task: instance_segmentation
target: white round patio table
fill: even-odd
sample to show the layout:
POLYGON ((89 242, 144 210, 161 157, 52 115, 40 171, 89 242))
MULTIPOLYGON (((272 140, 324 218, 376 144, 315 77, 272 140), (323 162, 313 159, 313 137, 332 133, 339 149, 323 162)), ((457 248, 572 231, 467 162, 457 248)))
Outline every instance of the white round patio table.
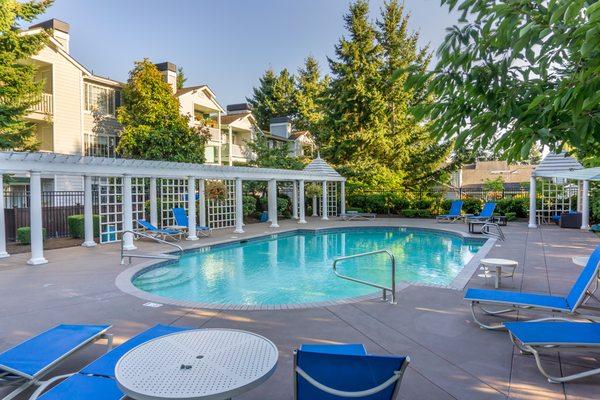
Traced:
POLYGON ((589 256, 573 256, 572 259, 573 263, 580 266, 586 266, 587 263, 589 259, 589 256))
POLYGON ((121 357, 115 366, 115 376, 119 387, 129 397, 136 400, 220 400, 228 399, 248 391, 264 382, 275 370, 279 351, 271 341, 259 335, 246 331, 222 329, 201 329, 174 333, 153 339, 132 349, 121 357))
POLYGON ((515 270, 518 266, 518 262, 513 260, 504 259, 496 258, 489 258, 480 260, 480 264, 486 271, 483 275, 487 277, 493 267, 495 270, 494 278, 495 278, 494 286, 497 290, 501 283, 501 279, 503 276, 507 276, 511 277, 514 276, 515 270), (504 268, 505 270, 504 275, 502 269, 504 268), (510 272, 505 271, 509 268, 510 272))

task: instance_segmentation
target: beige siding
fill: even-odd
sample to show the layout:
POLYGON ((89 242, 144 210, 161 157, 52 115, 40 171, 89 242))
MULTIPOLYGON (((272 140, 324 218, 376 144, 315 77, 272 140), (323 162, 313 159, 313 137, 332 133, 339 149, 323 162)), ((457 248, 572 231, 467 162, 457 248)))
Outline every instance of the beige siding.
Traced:
POLYGON ((82 88, 83 80, 82 71, 67 59, 50 47, 47 46, 34 58, 43 62, 51 64, 52 76, 53 100, 53 114, 52 118, 53 126, 53 150, 58 153, 71 154, 81 154, 82 146, 82 88))

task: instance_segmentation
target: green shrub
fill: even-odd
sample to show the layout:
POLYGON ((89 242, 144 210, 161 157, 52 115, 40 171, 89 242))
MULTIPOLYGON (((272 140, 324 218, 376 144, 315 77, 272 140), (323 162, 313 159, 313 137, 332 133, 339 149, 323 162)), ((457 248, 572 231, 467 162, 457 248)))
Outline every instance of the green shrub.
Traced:
POLYGON ((347 207, 346 209, 347 213, 349 211, 357 212, 360 213, 364 211, 360 208, 352 207, 347 207))
POLYGON ((404 209, 403 211, 402 209, 401 215, 408 218, 415 218, 420 210, 410 209, 404 209))
POLYGON ((289 218, 289 211, 290 201, 286 198, 278 197, 277 200, 277 209, 278 215, 284 216, 288 216, 289 218))
POLYGON ((429 209, 432 207, 434 203, 434 199, 428 198, 423 198, 415 200, 411 203, 411 208, 421 210, 429 209))
MULTIPOLYGON (((22 227, 17 229, 17 241, 22 244, 26 245, 31 243, 31 231, 30 227, 22 227)), ((44 241, 47 237, 47 232, 45 228, 42 228, 43 238, 44 241)))
POLYGON ((255 197, 247 195, 243 195, 243 215, 246 217, 255 214, 257 209, 257 204, 256 206, 257 201, 255 197))
POLYGON ((431 218, 432 216, 432 214, 430 210, 424 209, 418 209, 416 215, 417 213, 417 217, 422 218, 431 218))
POLYGON ((516 214, 517 213, 512 212, 508 212, 504 214, 506 215, 507 221, 515 221, 517 219, 516 214))
POLYGON ((357 208, 367 212, 381 214, 399 214, 404 209, 409 208, 410 204, 408 200, 404 196, 393 193, 369 193, 367 194, 350 194, 347 196, 347 200, 349 208, 357 208))
MULTIPOLYGON (((69 233, 72 238, 79 238, 83 239, 85 230, 84 218, 84 214, 79 214, 67 217, 67 221, 68 225, 69 233)), ((93 215, 93 223, 94 237, 99 237, 99 215, 93 215)))
POLYGON ((467 199, 463 199, 464 205, 463 203, 462 212, 465 214, 475 214, 481 212, 482 208, 482 200, 478 199, 473 199, 469 198, 467 199))
POLYGON ((495 214, 501 215, 505 215, 505 216, 509 213, 514 213, 517 218, 525 218, 528 216, 529 204, 529 199, 525 197, 514 197, 512 198, 505 198, 497 201, 496 209, 495 210, 495 214))

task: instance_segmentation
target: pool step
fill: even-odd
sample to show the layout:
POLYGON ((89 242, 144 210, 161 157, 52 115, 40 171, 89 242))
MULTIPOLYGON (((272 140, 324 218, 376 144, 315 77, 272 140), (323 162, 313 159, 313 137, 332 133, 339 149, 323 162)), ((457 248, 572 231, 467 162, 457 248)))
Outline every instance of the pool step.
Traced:
POLYGON ((192 275, 187 275, 180 271, 174 271, 173 273, 166 275, 162 275, 153 279, 141 280, 138 278, 135 283, 138 288, 142 290, 157 290, 169 288, 181 285, 187 282, 192 279, 192 275))
POLYGON ((172 269, 166 268, 156 268, 144 274, 137 278, 136 277, 136 281, 141 282, 147 282, 150 280, 156 279, 157 278, 162 277, 168 274, 172 271, 172 269))

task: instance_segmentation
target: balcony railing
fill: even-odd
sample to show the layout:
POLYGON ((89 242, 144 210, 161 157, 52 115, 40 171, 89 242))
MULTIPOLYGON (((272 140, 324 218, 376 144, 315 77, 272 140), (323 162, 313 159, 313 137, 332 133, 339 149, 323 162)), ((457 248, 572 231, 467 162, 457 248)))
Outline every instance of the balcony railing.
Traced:
POLYGON ((49 115, 53 114, 53 95, 49 93, 42 93, 39 100, 36 104, 31 107, 31 111, 44 114, 49 114, 49 115))

